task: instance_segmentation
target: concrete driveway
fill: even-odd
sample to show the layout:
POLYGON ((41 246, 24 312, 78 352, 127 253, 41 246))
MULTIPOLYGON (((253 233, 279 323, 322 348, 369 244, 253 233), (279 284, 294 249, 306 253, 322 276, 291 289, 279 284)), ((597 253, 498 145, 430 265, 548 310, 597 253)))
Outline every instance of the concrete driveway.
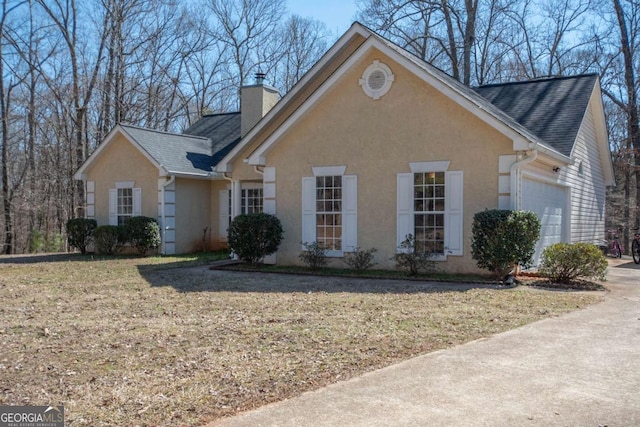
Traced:
POLYGON ((371 373, 284 401, 213 423, 208 426, 549 426, 640 426, 640 268, 629 259, 610 261, 607 287, 611 289, 604 302, 560 317, 545 320, 489 338, 418 357, 371 373))

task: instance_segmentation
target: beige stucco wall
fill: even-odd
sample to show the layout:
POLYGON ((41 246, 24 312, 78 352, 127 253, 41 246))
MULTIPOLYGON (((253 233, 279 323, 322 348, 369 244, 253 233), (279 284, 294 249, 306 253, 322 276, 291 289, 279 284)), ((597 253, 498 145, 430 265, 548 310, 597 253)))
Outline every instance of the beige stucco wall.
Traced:
MULTIPOLYGON (((277 214, 285 227, 285 239, 278 254, 278 264, 298 264, 301 236, 301 177, 312 175, 312 166, 326 166, 347 165, 346 174, 358 175, 358 245, 362 248, 376 247, 378 267, 393 267, 394 263, 389 260, 396 251, 396 173, 410 172, 409 162, 417 162, 449 160, 451 171, 464 170, 464 257, 449 256, 447 261, 438 265, 446 271, 475 271, 475 262, 471 259, 470 244, 473 213, 498 206, 498 157, 502 154, 513 154, 511 141, 399 65, 377 51, 371 51, 346 73, 267 153, 266 164, 276 168, 277 214), (395 80, 389 92, 377 101, 364 94, 358 83, 363 72, 376 58, 387 64, 395 75, 395 80)), ((243 167, 240 159, 233 164, 234 171, 243 167)))
POLYGON ((211 235, 211 243, 214 250, 222 249, 227 247, 226 239, 221 240, 220 211, 220 190, 228 190, 230 186, 230 181, 222 179, 223 180, 216 180, 211 182, 210 205, 211 221, 213 228, 211 235))
POLYGON ((128 142, 124 136, 118 134, 103 150, 97 161, 93 162, 86 172, 87 180, 95 182, 95 219, 99 225, 107 225, 109 221, 109 190, 116 188, 116 182, 133 181, 135 187, 142 188, 142 215, 154 218, 158 218, 158 187, 159 171, 141 152, 128 142))
POLYGON ((175 218, 176 224, 176 253, 187 253, 201 251, 204 249, 203 244, 204 229, 207 228, 207 248, 211 250, 211 240, 209 231, 212 230, 213 225, 212 221, 210 197, 211 191, 211 181, 207 180, 177 178, 175 182, 176 214, 175 218))

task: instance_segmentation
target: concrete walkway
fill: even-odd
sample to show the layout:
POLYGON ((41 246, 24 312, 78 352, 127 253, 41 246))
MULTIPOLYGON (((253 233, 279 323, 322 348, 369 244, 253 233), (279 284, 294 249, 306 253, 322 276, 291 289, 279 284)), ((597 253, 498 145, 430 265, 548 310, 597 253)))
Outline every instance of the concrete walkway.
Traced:
POLYGON ((604 302, 560 317, 545 320, 489 338, 415 358, 344 382, 210 424, 209 426, 540 426, 640 426, 640 268, 629 259, 611 260, 607 286, 610 290, 604 302))

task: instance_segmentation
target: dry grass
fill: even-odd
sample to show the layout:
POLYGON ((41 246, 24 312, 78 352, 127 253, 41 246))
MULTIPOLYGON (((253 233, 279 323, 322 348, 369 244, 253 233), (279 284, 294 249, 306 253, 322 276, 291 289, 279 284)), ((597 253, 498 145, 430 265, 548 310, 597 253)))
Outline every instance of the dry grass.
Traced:
POLYGON ((601 298, 600 294, 453 286, 434 288, 420 283, 326 277, 322 278, 212 271, 205 268, 167 268, 187 262, 188 258, 145 258, 95 260, 76 256, 49 262, 15 264, 0 258, 0 404, 64 404, 67 422, 72 425, 193 425, 286 398, 417 355, 490 335, 585 306, 601 298))

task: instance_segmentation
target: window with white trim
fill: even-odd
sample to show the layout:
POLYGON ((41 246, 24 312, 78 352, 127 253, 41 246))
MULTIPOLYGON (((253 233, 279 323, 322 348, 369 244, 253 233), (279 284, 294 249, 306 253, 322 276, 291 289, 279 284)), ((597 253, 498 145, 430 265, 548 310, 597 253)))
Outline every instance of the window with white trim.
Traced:
POLYGON ((414 236, 418 250, 433 253, 443 259, 450 255, 463 256, 463 171, 448 171, 449 161, 443 162, 428 162, 410 163, 412 173, 397 173, 397 230, 396 241, 398 248, 410 233, 414 236))
POLYGON ((416 245, 416 250, 436 254, 444 255, 445 230, 444 226, 445 210, 445 172, 419 172, 414 174, 414 234, 416 245))
POLYGON ((117 188, 117 225, 121 226, 125 224, 125 221, 133 216, 133 188, 117 188))
POLYGON ((314 177, 302 177, 302 244, 316 242, 325 247, 329 256, 343 256, 344 252, 353 252, 357 246, 357 175, 343 175, 347 167, 341 166, 332 167, 313 167, 314 177))
POLYGON ((342 251, 342 176, 320 176, 316 178, 316 242, 328 250, 342 251))
POLYGON ((134 182, 116 182, 115 188, 109 189, 109 225, 124 225, 127 219, 136 216, 142 216, 142 189, 134 187, 134 182))
POLYGON ((241 213, 243 214, 258 213, 263 212, 263 191, 262 187, 257 187, 255 188, 242 188, 241 193, 241 213))

